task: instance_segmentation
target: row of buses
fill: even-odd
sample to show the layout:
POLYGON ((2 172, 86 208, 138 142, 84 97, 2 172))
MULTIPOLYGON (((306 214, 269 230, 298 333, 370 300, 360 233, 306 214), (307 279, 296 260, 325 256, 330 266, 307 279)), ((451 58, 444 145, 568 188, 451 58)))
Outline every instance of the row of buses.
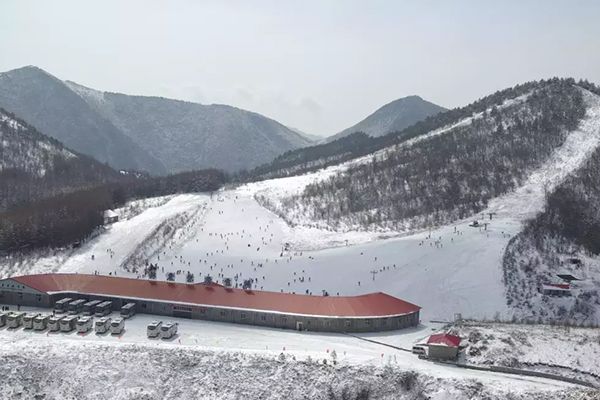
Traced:
MULTIPOLYGON (((70 298, 64 298, 54 303, 54 312, 58 314, 63 313, 67 313, 71 315, 76 315, 81 313, 88 316, 93 315, 100 317, 103 317, 111 313, 112 309, 112 301, 103 301, 99 300, 87 301, 83 299, 74 300, 70 298)), ((120 308, 121 317, 125 319, 130 318, 135 314, 136 304, 134 303, 129 303, 120 308)))
POLYGON ((0 314, 0 327, 7 326, 14 329, 21 327, 34 330, 43 330, 47 329, 51 332, 70 332, 76 329, 78 333, 88 333, 93 327, 96 333, 104 333, 109 332, 113 334, 120 334, 124 331, 125 325, 125 320, 121 316, 113 320, 108 317, 100 317, 94 325, 93 316, 82 316, 78 317, 74 315, 57 316, 38 313, 9 312, 0 314))

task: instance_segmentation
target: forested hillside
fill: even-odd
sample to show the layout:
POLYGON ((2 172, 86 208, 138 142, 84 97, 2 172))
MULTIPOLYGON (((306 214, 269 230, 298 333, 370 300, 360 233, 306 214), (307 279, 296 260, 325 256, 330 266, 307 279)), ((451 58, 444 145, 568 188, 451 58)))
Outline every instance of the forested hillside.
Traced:
POLYGON ((378 137, 370 137, 364 133, 355 133, 332 142, 289 151, 276 158, 271 162, 239 174, 234 178, 239 181, 252 181, 303 174, 371 154, 377 151, 414 138, 425 135, 439 129, 449 128, 469 118, 510 100, 529 93, 535 88, 545 84, 550 81, 541 81, 539 82, 530 82, 500 91, 476 101, 466 106, 453 109, 430 116, 402 130, 378 137))
MULTIPOLYGON (((545 209, 534 218, 527 222, 522 232, 510 241, 503 259, 504 278, 507 291, 507 301, 510 306, 539 317, 593 321, 600 316, 595 314, 600 304, 600 262, 597 257, 600 253, 600 148, 597 148, 587 162, 577 171, 566 179, 553 192, 548 193, 545 209), (556 273, 569 273, 580 280, 573 283, 573 298, 559 302, 542 302, 539 296, 539 287, 541 282, 556 282, 556 273)), ((600 95, 600 89, 588 84, 583 86, 600 95)))
POLYGON ((40 200, 49 197, 99 185, 108 182, 112 182, 124 179, 124 175, 90 157, 82 155, 64 147, 60 142, 39 132, 33 127, 0 107, 0 211, 9 207, 40 200))
POLYGON ((167 173, 165 167, 149 153, 143 150, 109 121, 87 105, 85 101, 75 93, 62 81, 37 67, 31 66, 0 73, 0 106, 5 108, 35 127, 46 135, 58 140, 66 146, 80 153, 88 155, 117 169, 132 169, 157 174, 167 173))
POLYGON ((135 179, 107 184, 45 199, 40 201, 9 209, 0 213, 0 253, 29 252, 36 249, 66 246, 85 240, 103 225, 103 214, 105 210, 122 206, 129 200, 181 193, 217 191, 226 180, 226 175, 218 170, 210 169, 182 173, 165 177, 135 179))
POLYGON ((225 105, 206 105, 158 97, 134 96, 117 93, 101 92, 67 81, 67 85, 87 102, 90 107, 116 126, 135 143, 158 159, 172 173, 201 168, 218 168, 232 172, 246 168, 251 168, 271 160, 286 151, 309 145, 311 141, 277 122, 262 115, 225 105))
POLYGON ((568 133, 576 128, 587 111, 581 87, 576 87, 574 79, 555 79, 549 81, 531 82, 490 96, 462 109, 453 110, 428 119, 395 135, 396 145, 364 162, 341 171, 330 178, 307 186, 302 194, 283 199, 275 211, 294 224, 305 220, 339 229, 357 229, 379 227, 402 230, 438 225, 466 217, 485 208, 489 200, 515 188, 559 146, 563 143, 568 133))

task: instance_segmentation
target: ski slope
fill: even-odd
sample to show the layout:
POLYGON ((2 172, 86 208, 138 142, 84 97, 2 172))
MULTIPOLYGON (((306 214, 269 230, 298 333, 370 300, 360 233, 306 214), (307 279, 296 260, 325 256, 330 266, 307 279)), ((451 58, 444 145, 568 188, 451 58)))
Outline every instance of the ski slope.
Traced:
MULTIPOLYGON (((431 232, 431 239, 427 239, 429 232, 386 240, 374 240, 354 245, 338 243, 338 247, 328 248, 333 232, 290 228, 280 219, 257 203, 249 190, 243 186, 235 190, 221 192, 218 196, 187 195, 177 196, 159 207, 150 208, 130 219, 116 223, 106 232, 88 242, 58 267, 58 272, 116 274, 120 276, 138 277, 140 273, 128 272, 121 268, 122 263, 161 222, 174 215, 201 207, 203 213, 194 224, 183 227, 168 241, 144 249, 149 262, 159 264, 158 279, 165 280, 167 272, 189 271, 195 274, 196 281, 201 281, 208 273, 217 281, 238 275, 238 283, 247 278, 256 278, 256 290, 280 291, 321 295, 324 289, 331 295, 355 295, 382 291, 422 306, 422 320, 436 319, 451 320, 456 313, 474 317, 491 317, 497 312, 506 313, 499 264, 503 249, 517 227, 495 222, 486 231, 469 227, 464 223, 447 227, 431 232), (283 250, 287 242, 290 250, 283 250)), ((185 282, 185 273, 175 276, 177 282, 185 282)), ((357 233, 355 239, 365 240, 364 234, 357 233)))

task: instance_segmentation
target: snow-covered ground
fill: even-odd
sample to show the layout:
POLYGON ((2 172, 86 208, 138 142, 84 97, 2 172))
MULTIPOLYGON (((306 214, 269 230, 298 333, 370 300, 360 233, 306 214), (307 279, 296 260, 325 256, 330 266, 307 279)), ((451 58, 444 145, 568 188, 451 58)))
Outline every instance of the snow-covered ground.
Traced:
MULTIPOLYGON (((544 379, 524 377, 461 369, 418 359, 415 355, 344 335, 288 331, 202 321, 175 319, 179 324, 179 334, 169 341, 146 338, 146 325, 157 316, 139 314, 126 321, 125 331, 121 336, 88 334, 38 332, 21 329, 0 328, 0 374, 5 377, 3 394, 19 392, 26 398, 44 394, 53 398, 109 398, 114 399, 153 398, 221 398, 225 399, 250 398, 328 398, 329 385, 337 392, 346 387, 352 390, 370 387, 375 398, 423 398, 407 394, 400 377, 406 375, 408 370, 415 372, 418 378, 412 386, 435 399, 503 398, 510 392, 518 398, 526 398, 533 393, 542 393, 544 398, 564 398, 575 389, 574 385, 544 379)), ((399 342, 410 345, 429 334, 430 326, 425 326, 405 332, 407 337, 399 342)))
POLYGON ((507 366, 554 373, 585 380, 600 385, 600 333, 599 329, 541 325, 524 325, 500 323, 467 323, 454 326, 449 331, 464 338, 461 344, 467 346, 464 352, 463 361, 471 364, 507 366))
MULTIPOLYGON (((159 264, 158 279, 165 280, 168 272, 180 270, 194 272, 196 281, 201 281, 209 273, 217 281, 238 275, 240 285, 243 278, 256 277, 256 289, 321 295, 324 289, 331 295, 354 295, 381 291, 422 306, 422 320, 437 319, 452 320, 455 312, 470 317, 492 317, 496 312, 507 313, 499 267, 503 249, 517 227, 493 221, 487 230, 469 227, 464 223, 447 227, 431 232, 432 239, 427 239, 428 232, 406 237, 311 251, 306 249, 321 247, 325 239, 320 235, 297 236, 297 232, 257 203, 244 186, 235 191, 222 192, 214 197, 187 195, 176 197, 160 207, 151 208, 128 220, 116 223, 105 233, 90 241, 59 266, 58 272, 99 273, 136 277, 140 273, 130 273, 118 268, 153 229, 170 216, 208 204, 195 224, 189 224, 179 230, 164 248, 157 249, 151 244, 143 248, 150 262, 159 264), (285 243, 290 243, 290 250, 284 251, 285 243)), ((183 282, 186 276, 182 273, 176 276, 176 281, 183 282)))

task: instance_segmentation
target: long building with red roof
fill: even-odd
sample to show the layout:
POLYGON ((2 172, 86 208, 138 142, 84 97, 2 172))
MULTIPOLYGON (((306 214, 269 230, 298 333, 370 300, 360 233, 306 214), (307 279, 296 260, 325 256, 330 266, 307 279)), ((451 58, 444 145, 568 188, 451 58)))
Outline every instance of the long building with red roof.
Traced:
POLYGON ((118 310, 124 305, 131 302, 136 303, 136 311, 142 313, 282 328, 303 330, 341 332, 361 332, 394 330, 418 325, 420 307, 381 292, 356 296, 318 296, 226 288, 219 285, 189 284, 98 275, 74 274, 42 274, 21 276, 0 280, 0 303, 49 308, 57 301, 64 298, 94 300, 109 300, 113 302, 113 310, 118 310))

